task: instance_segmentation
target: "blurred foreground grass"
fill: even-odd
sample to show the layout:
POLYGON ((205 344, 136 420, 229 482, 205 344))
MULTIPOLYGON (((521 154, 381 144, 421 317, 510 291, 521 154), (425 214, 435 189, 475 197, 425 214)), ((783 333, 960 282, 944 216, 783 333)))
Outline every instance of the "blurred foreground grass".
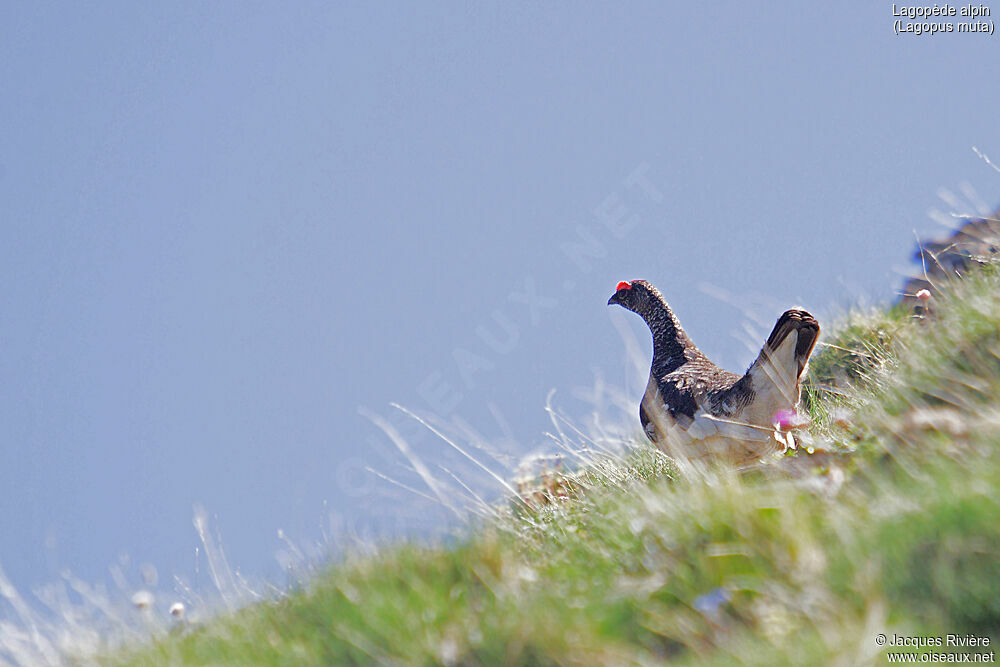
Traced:
POLYGON ((886 661, 875 634, 927 635, 974 633, 1000 639, 1000 270, 992 267, 944 287, 932 303, 934 316, 919 320, 903 309, 850 315, 814 358, 807 403, 814 424, 798 453, 748 474, 680 471, 659 452, 636 440, 626 457, 605 457, 579 473, 549 475, 536 494, 468 527, 451 546, 400 545, 335 564, 305 589, 112 656, 118 664, 653 664, 668 659, 691 664, 872 664, 886 661))

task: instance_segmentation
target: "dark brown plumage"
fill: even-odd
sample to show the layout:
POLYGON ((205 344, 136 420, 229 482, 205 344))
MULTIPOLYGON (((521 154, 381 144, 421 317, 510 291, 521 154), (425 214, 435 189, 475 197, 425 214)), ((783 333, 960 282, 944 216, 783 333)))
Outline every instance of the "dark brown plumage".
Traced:
POLYGON ((717 367, 695 346, 658 290, 646 281, 621 282, 608 304, 617 304, 640 315, 650 328, 653 338, 653 357, 648 385, 639 408, 640 419, 647 437, 668 453, 690 459, 715 459, 737 464, 750 463, 795 445, 792 436, 781 425, 784 413, 794 413, 800 399, 801 383, 808 359, 819 335, 819 324, 807 311, 796 309, 788 310, 779 319, 757 358, 744 375, 738 375, 717 367))

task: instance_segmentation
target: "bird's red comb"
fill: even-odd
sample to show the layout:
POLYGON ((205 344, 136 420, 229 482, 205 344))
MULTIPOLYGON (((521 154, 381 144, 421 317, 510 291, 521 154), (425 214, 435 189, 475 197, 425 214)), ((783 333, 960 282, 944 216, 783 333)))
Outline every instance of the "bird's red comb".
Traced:
POLYGON ((624 281, 620 282, 619 282, 617 286, 616 291, 619 291, 623 289, 631 289, 632 285, 628 282, 624 281))

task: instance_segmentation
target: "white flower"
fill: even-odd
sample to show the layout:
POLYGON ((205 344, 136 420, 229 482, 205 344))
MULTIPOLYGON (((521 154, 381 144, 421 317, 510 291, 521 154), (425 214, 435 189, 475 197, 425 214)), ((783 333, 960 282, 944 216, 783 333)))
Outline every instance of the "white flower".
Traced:
POLYGON ((138 590, 131 598, 132 604, 138 609, 142 610, 146 609, 152 605, 154 601, 154 597, 153 594, 146 590, 138 590))

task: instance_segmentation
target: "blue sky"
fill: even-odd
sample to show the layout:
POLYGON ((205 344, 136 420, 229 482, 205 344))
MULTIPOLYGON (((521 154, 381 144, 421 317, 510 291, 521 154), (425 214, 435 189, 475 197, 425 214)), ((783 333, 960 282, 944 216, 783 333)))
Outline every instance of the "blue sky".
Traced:
MULTIPOLYGON (((1000 203, 1000 178, 971 148, 1000 158, 1000 43, 988 35, 895 36, 891 3, 720 3, 427 4, 261 3, 6 4, 0 11, 0 531, 0 567, 26 591, 70 569, 86 581, 102 580, 121 556, 207 586, 196 570, 193 506, 207 509, 234 568, 280 581, 278 529, 299 546, 325 542, 326 536, 420 534, 443 511, 366 473, 367 466, 416 486, 420 481, 359 406, 389 418, 394 401, 478 432, 489 445, 513 458, 542 447, 549 425, 543 407, 550 388, 566 413, 592 410, 573 393, 600 378, 622 388, 632 381, 616 323, 645 336, 640 323, 604 305, 618 280, 643 277, 660 286, 695 341, 723 366, 742 371, 753 357, 744 324, 761 340, 778 313, 796 303, 827 319, 852 302, 892 300, 917 234, 941 234, 927 210, 968 213, 965 183, 990 207, 1000 203), (960 195, 958 207, 940 200, 942 187, 960 195)), ((458 461, 445 444, 404 426, 415 450, 430 463, 458 461)))

